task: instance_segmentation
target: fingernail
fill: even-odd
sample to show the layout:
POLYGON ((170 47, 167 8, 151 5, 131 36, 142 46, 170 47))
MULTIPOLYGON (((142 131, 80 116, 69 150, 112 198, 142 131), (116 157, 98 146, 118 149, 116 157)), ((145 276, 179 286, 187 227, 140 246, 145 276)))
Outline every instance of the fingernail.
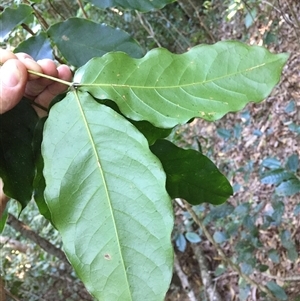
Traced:
POLYGON ((11 64, 7 62, 7 63, 2 66, 0 70, 0 75, 1 83, 5 85, 7 87, 14 87, 19 83, 21 78, 21 74, 19 70, 15 64, 11 64))

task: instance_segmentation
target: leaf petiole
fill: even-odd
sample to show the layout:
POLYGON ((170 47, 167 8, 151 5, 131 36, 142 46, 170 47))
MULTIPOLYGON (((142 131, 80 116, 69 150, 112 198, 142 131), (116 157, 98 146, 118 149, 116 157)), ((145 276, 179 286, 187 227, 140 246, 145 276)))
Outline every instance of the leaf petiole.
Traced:
MULTIPOLYGON (((58 78, 47 75, 43 73, 37 72, 29 69, 28 72, 30 74, 36 75, 40 77, 46 78, 59 83, 66 85, 70 87, 73 86, 73 82, 69 82, 58 78)), ((0 68, 3 64, 0 63, 0 68)))
POLYGON ((55 81, 62 84, 66 85, 70 87, 74 85, 72 84, 74 83, 66 81, 58 78, 47 75, 43 73, 37 72, 32 70, 28 70, 28 73, 31 74, 35 75, 55 81))

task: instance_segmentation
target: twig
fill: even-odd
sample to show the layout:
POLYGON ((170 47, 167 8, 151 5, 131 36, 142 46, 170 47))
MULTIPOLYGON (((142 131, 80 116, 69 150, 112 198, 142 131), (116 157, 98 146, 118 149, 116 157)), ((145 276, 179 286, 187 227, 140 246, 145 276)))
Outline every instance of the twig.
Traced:
POLYGON ((174 262, 174 267, 177 274, 180 280, 181 284, 187 295, 190 301, 198 301, 193 290, 192 289, 189 283, 188 278, 184 272, 182 270, 176 254, 175 253, 174 262))
POLYGON ((0 300, 2 301, 6 301, 6 294, 3 280, 2 279, 0 275, 0 300))
POLYGON ((162 47, 159 41, 156 39, 155 34, 155 33, 152 27, 148 21, 147 19, 143 18, 143 16, 137 11, 136 10, 136 14, 141 24, 148 33, 150 38, 152 38, 154 40, 158 47, 162 47), (147 23, 147 26, 144 24, 147 23))
POLYGON ((207 265, 207 261, 202 251, 200 246, 195 244, 191 244, 191 246, 196 257, 199 265, 199 267, 201 274, 201 278, 205 288, 205 292, 207 293, 209 301, 222 301, 221 295, 219 293, 216 288, 216 283, 213 283, 213 282, 209 273, 207 265))
POLYGON ((213 43, 217 42, 216 41, 216 40, 212 33, 211 32, 202 20, 199 13, 197 9, 194 5, 190 0, 188 0, 188 1, 195 10, 200 26, 204 27, 203 28, 206 32, 210 38, 213 43))
POLYGON ((77 0, 77 2, 79 6, 82 11, 83 14, 86 19, 88 19, 89 18, 87 14, 81 1, 82 0, 77 0))
POLYGON ((51 7, 54 11, 56 14, 60 16, 62 20, 63 20, 67 19, 58 11, 54 5, 51 0, 48 0, 49 3, 51 7))
MULTIPOLYGON (((184 41, 187 45, 187 47, 189 47, 191 46, 189 41, 187 39, 177 28, 173 23, 174 22, 169 21, 165 16, 161 10, 158 11, 158 12, 165 21, 170 24, 175 32, 180 36, 181 36, 184 41)), ((184 51, 187 49, 178 41, 178 38, 173 35, 167 26, 164 26, 166 30, 168 30, 174 39, 175 43, 177 43, 183 52, 184 51)))
POLYGON ((21 25, 24 30, 25 30, 33 36, 35 36, 35 33, 33 31, 27 24, 23 23, 21 25))
POLYGON ((215 241, 207 229, 192 208, 190 204, 185 201, 184 201, 186 209, 190 214, 195 223, 201 228, 204 234, 208 240, 215 248, 218 252, 223 261, 229 265, 234 271, 238 273, 240 277, 244 278, 247 282, 254 286, 259 288, 262 292, 266 293, 272 300, 277 301, 277 300, 269 289, 261 284, 256 282, 247 275, 242 272, 239 266, 231 261, 226 255, 222 249, 215 241))
MULTIPOLYGON (((4 289, 4 290, 7 296, 8 296, 14 300, 17 301, 22 301, 19 299, 15 296, 9 291, 5 288, 4 289)), ((2 299, 0 300, 2 301, 2 299)), ((5 301, 5 299, 3 300, 5 301)))
POLYGON ((56 247, 47 240, 40 236, 36 233, 27 225, 22 222, 13 216, 14 215, 8 214, 7 224, 19 232, 25 237, 33 241, 34 242, 44 250, 48 253, 56 257, 61 260, 69 266, 70 265, 65 255, 62 250, 56 247))
POLYGON ((284 277, 279 276, 271 275, 267 273, 262 273, 262 275, 271 279, 273 279, 278 280, 283 282, 294 281, 300 281, 300 275, 296 275, 284 277))
POLYGON ((49 27, 48 23, 46 21, 41 14, 35 7, 35 3, 31 3, 31 2, 27 0, 23 0, 23 2, 31 6, 34 11, 34 14, 39 21, 44 30, 47 30, 49 27))

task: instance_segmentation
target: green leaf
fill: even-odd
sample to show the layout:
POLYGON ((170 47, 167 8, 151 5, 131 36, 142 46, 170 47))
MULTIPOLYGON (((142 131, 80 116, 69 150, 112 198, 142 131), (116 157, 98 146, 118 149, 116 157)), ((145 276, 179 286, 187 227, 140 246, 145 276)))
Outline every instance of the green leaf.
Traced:
POLYGON ((261 176, 261 182, 264 184, 270 184, 277 185, 283 182, 283 181, 295 178, 295 175, 292 173, 287 171, 287 170, 280 168, 276 169, 274 169, 272 170, 267 172, 261 176))
POLYGON ((246 301, 251 291, 251 286, 244 281, 242 280, 240 280, 239 287, 239 295, 240 301, 246 301))
POLYGON ((187 232, 185 235, 186 239, 190 242, 192 243, 196 243, 201 242, 201 238, 200 237, 197 233, 193 232, 187 232))
POLYGON ((32 147, 32 143, 34 134, 34 130, 38 120, 37 116, 29 101, 24 98, 13 109, 1 115, 0 116, 0 176, 3 180, 4 184, 4 191, 6 195, 20 202, 23 209, 31 199, 33 188, 33 180, 35 172, 34 157, 34 152, 32 147))
POLYGON ((173 218, 171 201, 165 189, 165 175, 159 161, 149 150, 147 140, 130 122, 109 107, 97 103, 89 94, 75 91, 68 94, 66 98, 52 107, 45 125, 42 152, 44 160, 44 174, 46 181, 45 197, 51 213, 53 222, 61 234, 68 258, 89 291, 99 300, 114 301, 163 300, 172 276, 173 249, 170 238, 173 225, 173 218))
POLYGON ((271 157, 267 158, 262 161, 262 166, 272 169, 279 169, 281 167, 281 163, 278 159, 271 157))
POLYGON ((287 296, 283 289, 279 286, 273 281, 269 281, 271 282, 267 282, 267 284, 266 284, 268 288, 278 300, 288 300, 287 296))
POLYGON ((36 173, 34 179, 33 185, 34 191, 34 199, 38 207, 40 213, 48 220, 52 222, 51 214, 47 205, 44 197, 44 193, 46 186, 45 179, 43 175, 43 171, 44 165, 43 158, 41 154, 41 146, 43 135, 43 130, 46 117, 41 119, 40 119, 35 129, 34 137, 33 142, 33 147, 35 155, 36 169, 36 173))
POLYGON ((89 2, 100 8, 104 9, 110 7, 119 6, 124 8, 137 10, 143 12, 147 12, 154 9, 160 9, 164 7, 166 5, 175 1, 176 0, 150 0, 152 1, 146 0, 130 0, 132 1, 124 0, 90 0, 86 2, 89 2))
POLYGON ((251 275, 249 274, 253 273, 253 266, 251 264, 244 262, 242 262, 240 266, 241 268, 242 273, 247 275, 251 275))
POLYGON ((278 195, 289 196, 293 195, 300 192, 300 180, 296 177, 289 180, 283 182, 278 186, 276 187, 275 191, 278 195))
POLYGON ((10 32, 17 26, 24 22, 27 18, 27 17, 31 15, 33 11, 31 6, 23 4, 21 4, 14 8, 6 7, 2 13, 0 15, 0 42, 3 42, 7 37, 10 32))
POLYGON ((50 59, 54 59, 50 42, 47 36, 44 32, 41 32, 41 33, 26 40, 19 44, 14 50, 15 53, 20 52, 24 52, 28 54, 34 58, 36 60, 44 59, 46 58, 50 59))
POLYGON ((176 246, 180 252, 184 252, 186 248, 187 244, 187 243, 186 239, 184 235, 180 233, 176 238, 175 241, 176 246))
POLYGON ((213 237, 215 241, 215 242, 220 244, 226 241, 227 239, 228 241, 228 235, 227 237, 226 233, 220 231, 216 231, 213 236, 213 237))
POLYGON ((0 234, 2 233, 5 227, 8 216, 8 206, 6 206, 6 207, 2 215, 1 217, 0 215, 0 234))
POLYGON ((205 216, 204 223, 207 224, 210 222, 213 222, 218 219, 224 219, 228 216, 233 212, 235 208, 230 204, 228 203, 224 203, 224 204, 212 208, 210 212, 205 216))
MULTIPOLYGON (((148 141, 149 145, 153 145, 157 139, 168 137, 172 131, 172 129, 164 129, 153 126, 152 124, 147 121, 136 121, 129 119, 128 119, 146 138, 148 141)), ((99 102, 108 106, 117 112, 122 115, 115 102, 114 102, 110 100, 99 101, 98 99, 99 102)))
POLYGON ((289 130, 297 134, 300 134, 300 125, 296 124, 292 122, 293 123, 289 124, 288 129, 289 127, 289 130))
POLYGON ((286 168, 295 173, 296 173, 299 167, 299 158, 297 154, 291 154, 293 155, 289 156, 286 164, 286 168))
POLYGON ((172 198, 183 198, 191 204, 196 205, 205 202, 213 204, 220 204, 226 201, 233 192, 231 185, 226 178, 208 158, 199 152, 194 150, 185 150, 178 147, 169 141, 165 140, 158 140, 151 148, 151 150, 161 161, 167 176, 167 182, 166 184, 167 190, 172 198))
POLYGON ((137 121, 131 120, 129 119, 130 122, 145 136, 148 141, 149 145, 153 145, 158 139, 167 137, 168 136, 169 136, 172 131, 172 129, 164 129, 153 126, 152 124, 147 121, 137 121))
POLYGON ((250 101, 258 102, 266 98, 279 80, 282 68, 288 58, 288 54, 272 54, 266 49, 262 47, 248 46, 238 42, 227 41, 217 43, 213 45, 204 45, 196 46, 186 53, 178 55, 174 54, 163 48, 153 49, 140 59, 134 59, 123 53, 109 53, 100 58, 94 58, 76 72, 75 77, 75 82, 79 83, 80 90, 87 91, 99 99, 110 99, 116 102, 122 113, 127 117, 134 120, 147 120, 157 127, 170 128, 180 123, 184 123, 194 117, 199 117, 209 120, 215 120, 220 118, 229 111, 239 111, 250 101))
POLYGON ((135 58, 139 58, 143 55, 143 51, 140 45, 127 33, 119 29, 116 29, 104 24, 99 24, 86 19, 76 18, 69 18, 68 20, 54 24, 48 29, 47 33, 54 42, 62 54, 69 63, 77 67, 81 66, 94 57, 100 57, 109 52, 118 51, 122 51, 135 58))
POLYGON ((300 214, 300 204, 299 203, 295 205, 297 206, 295 206, 293 212, 295 216, 296 214, 296 216, 300 214))

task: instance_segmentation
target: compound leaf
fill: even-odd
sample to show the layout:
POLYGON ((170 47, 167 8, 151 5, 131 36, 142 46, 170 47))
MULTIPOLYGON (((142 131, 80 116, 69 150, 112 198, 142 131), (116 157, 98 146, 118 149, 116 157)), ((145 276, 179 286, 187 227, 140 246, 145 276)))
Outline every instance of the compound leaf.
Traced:
POLYGON ((194 205, 206 202, 213 204, 220 204, 226 201, 233 192, 231 185, 226 178, 208 158, 199 152, 194 150, 185 150, 176 146, 168 140, 157 140, 155 144, 151 146, 151 150, 161 161, 167 176, 166 188, 172 198, 182 198, 194 205))
POLYGON ((172 276, 172 245, 170 239, 173 223, 172 204, 165 188, 165 175, 159 160, 150 152, 146 138, 125 118, 107 106, 97 103, 88 93, 75 91, 69 93, 66 98, 52 107, 45 125, 42 152, 44 160, 44 173, 46 181, 45 197, 51 213, 53 223, 61 233, 66 253, 77 273, 91 293, 100 300, 115 301, 163 300, 172 276))
POLYGON ((76 18, 69 18, 68 20, 54 24, 48 29, 47 33, 54 42, 62 54, 67 60, 71 64, 77 67, 81 66, 94 57, 100 57, 109 52, 118 51, 122 51, 135 58, 139 58, 143 55, 143 51, 140 45, 127 33, 119 29, 116 29, 104 24, 99 24, 86 19, 76 18))
POLYGON ((148 1, 150 0, 130 0, 132 1, 124 0, 90 0, 86 2, 89 2, 102 9, 110 7, 118 6, 129 9, 134 9, 142 12, 146 12, 155 9, 160 9, 164 7, 166 5, 175 1, 176 0, 154 0, 148 1))
POLYGON ((250 101, 258 102, 266 98, 279 80, 282 68, 288 58, 288 54, 272 54, 266 49, 262 47, 248 46, 238 42, 218 42, 213 45, 200 45, 183 54, 178 55, 161 48, 150 51, 142 59, 134 59, 124 53, 109 53, 100 58, 94 58, 76 72, 75 80, 82 91, 87 91, 99 99, 110 99, 116 102, 121 112, 127 117, 134 120, 146 120, 158 127, 170 128, 180 123, 184 123, 194 117, 199 117, 209 120, 215 120, 220 118, 227 112, 240 110, 250 101))

